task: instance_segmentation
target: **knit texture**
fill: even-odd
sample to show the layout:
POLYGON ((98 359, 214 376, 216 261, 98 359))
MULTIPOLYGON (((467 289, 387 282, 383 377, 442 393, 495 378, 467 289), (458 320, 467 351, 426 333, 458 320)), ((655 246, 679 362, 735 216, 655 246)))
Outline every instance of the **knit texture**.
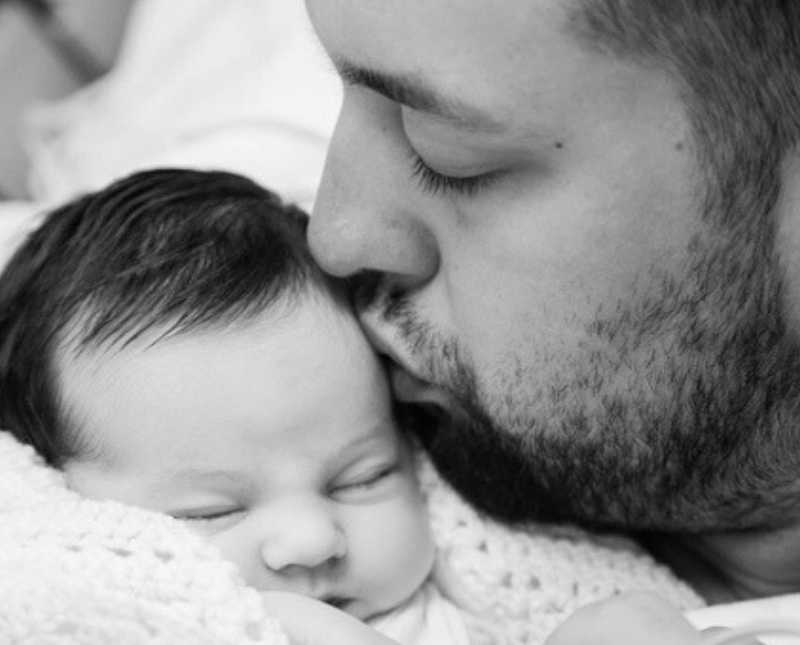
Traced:
POLYGON ((428 461, 421 458, 419 468, 422 485, 427 497, 433 530, 440 552, 437 579, 446 596, 465 611, 473 640, 488 643, 539 644, 578 607, 628 591, 654 591, 683 611, 703 607, 705 602, 687 585, 675 577, 669 569, 657 563, 631 540, 617 536, 598 536, 574 527, 534 524, 513 529, 488 519, 475 511, 443 483, 428 461), (503 625, 503 634, 497 634, 496 625, 503 625))
MULTIPOLYGON (((24 645, 130 645, 192 642, 203 645, 288 645, 288 641, 275 621, 265 614, 257 591, 245 585, 233 565, 224 560, 215 548, 169 517, 113 502, 84 499, 66 488, 62 474, 44 466, 30 447, 21 445, 5 432, 0 432, 0 642, 24 645)), ((532 526, 512 531, 477 514, 444 484, 425 460, 420 459, 420 473, 440 554, 435 578, 449 598, 463 609, 475 641, 494 642, 498 625, 503 625, 503 642, 537 644, 577 607, 621 592, 638 589, 656 590, 684 610, 703 605, 697 595, 627 540, 599 538, 575 529, 532 526)))
POLYGON ((216 549, 167 516, 115 503, 86 500, 66 488, 61 474, 44 466, 31 448, 18 444, 7 432, 0 432, 0 644, 5 645, 174 645, 181 642, 202 645, 289 645, 277 622, 265 614, 257 591, 244 585, 234 567, 220 557, 216 549))

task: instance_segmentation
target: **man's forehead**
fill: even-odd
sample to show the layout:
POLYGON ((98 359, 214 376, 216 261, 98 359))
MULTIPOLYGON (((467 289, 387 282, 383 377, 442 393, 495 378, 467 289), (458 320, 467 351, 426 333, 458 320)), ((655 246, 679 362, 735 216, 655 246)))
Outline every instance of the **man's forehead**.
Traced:
MULTIPOLYGON (((587 0, 405 0, 401 2, 366 3, 359 0, 305 0, 312 25, 330 35, 339 33, 340 43, 353 42, 353 37, 374 43, 382 43, 386 37, 400 48, 407 48, 415 36, 447 45, 454 37, 462 37, 480 53, 482 43, 490 42, 515 44, 518 39, 533 41, 540 39, 549 33, 564 35, 587 0), (405 36, 407 40, 397 41, 396 36, 405 36)), ((414 51, 408 48, 407 53, 413 56, 414 51)), ((453 53, 468 53, 467 49, 453 53)))
POLYGON ((365 3, 360 0, 306 0, 307 8, 312 19, 318 15, 317 11, 324 6, 330 7, 332 14, 347 18, 358 16, 374 16, 379 15, 408 16, 411 20, 425 14, 471 15, 484 17, 510 11, 519 16, 533 12, 538 14, 556 11, 563 15, 568 15, 584 5, 587 0, 404 0, 400 2, 365 3))
POLYGON ((553 6, 552 0, 490 2, 466 0, 409 0, 403 3, 364 3, 351 0, 307 0, 310 15, 322 43, 346 83, 369 88, 399 103, 454 123, 461 128, 497 133, 507 120, 502 115, 515 111, 523 94, 529 99, 541 89, 548 92, 553 82, 539 82, 539 77, 552 76, 553 69, 571 54, 567 50, 575 47, 575 42, 568 43, 563 29, 568 17, 563 2, 553 6))

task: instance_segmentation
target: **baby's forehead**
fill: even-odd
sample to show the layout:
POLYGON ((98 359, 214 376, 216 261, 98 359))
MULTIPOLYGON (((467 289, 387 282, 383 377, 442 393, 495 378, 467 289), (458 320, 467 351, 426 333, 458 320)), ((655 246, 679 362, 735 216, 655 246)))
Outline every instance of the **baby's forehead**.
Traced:
POLYGON ((208 442, 208 434, 201 433, 195 438, 181 431, 172 436, 161 433, 142 432, 135 439, 135 443, 116 441, 118 434, 83 430, 80 434, 81 445, 87 448, 79 462, 123 482, 136 481, 136 487, 151 497, 167 491, 213 490, 256 496, 274 487, 276 492, 285 486, 296 487, 325 485, 353 469, 380 467, 405 459, 411 454, 411 442, 397 429, 393 419, 385 419, 364 427, 347 429, 339 433, 323 432, 315 428, 296 428, 277 434, 264 431, 265 440, 254 445, 251 437, 243 439, 242 433, 234 432, 208 442))
MULTIPOLYGON (((240 309, 222 312, 207 318, 193 318, 191 313, 181 312, 168 318, 149 320, 144 312, 135 320, 110 323, 105 332, 96 334, 88 330, 104 326, 97 323, 97 313, 89 303, 80 307, 60 329, 51 350, 51 360, 57 380, 65 367, 75 365, 100 371, 104 365, 122 357, 132 357, 138 354, 157 354, 179 344, 196 347, 211 346, 240 337, 251 338, 255 329, 263 339, 282 334, 288 326, 299 324, 306 328, 316 328, 329 337, 331 343, 335 343, 343 337, 361 333, 357 319, 351 309, 335 291, 309 286, 308 290, 271 300, 268 307, 242 305, 240 309)), ((281 341, 285 344, 291 342, 303 347, 305 340, 301 337, 289 338, 284 334, 281 341)))
POLYGON ((394 441, 395 427, 392 408, 384 374, 353 316, 328 308, 300 306, 280 316, 261 317, 236 326, 175 334, 167 337, 156 330, 125 345, 80 350, 64 349, 57 363, 63 406, 74 427, 87 435, 84 443, 123 445, 140 451, 147 442, 161 444, 160 459, 174 442, 193 440, 195 451, 221 452, 227 443, 239 442, 247 451, 267 450, 269 446, 302 447, 318 460, 394 441))
MULTIPOLYGON (((350 477, 364 476, 399 463, 408 463, 409 447, 394 431, 371 429, 352 441, 322 445, 310 434, 297 433, 297 450, 285 449, 274 455, 248 455, 241 451, 241 446, 232 448, 241 452, 233 458, 200 445, 190 457, 172 455, 168 449, 159 452, 165 459, 133 462, 118 461, 113 455, 102 469, 112 477, 106 480, 107 485, 135 490, 142 500, 191 496, 204 493, 235 496, 244 499, 278 498, 303 491, 326 491, 330 486, 349 481, 350 477), (303 450, 303 443, 312 450, 303 450)), ((416 478, 410 466, 397 469, 397 476, 412 481, 416 478)))

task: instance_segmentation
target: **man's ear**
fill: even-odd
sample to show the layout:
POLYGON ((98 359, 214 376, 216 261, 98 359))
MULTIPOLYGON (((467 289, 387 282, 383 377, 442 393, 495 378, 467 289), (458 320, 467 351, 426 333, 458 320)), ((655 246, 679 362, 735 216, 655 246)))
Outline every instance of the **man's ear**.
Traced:
POLYGON ((796 146, 785 158, 782 169, 781 193, 775 208, 774 219, 776 226, 775 251, 785 279, 784 286, 784 304, 788 323, 792 329, 800 331, 800 146, 796 146))

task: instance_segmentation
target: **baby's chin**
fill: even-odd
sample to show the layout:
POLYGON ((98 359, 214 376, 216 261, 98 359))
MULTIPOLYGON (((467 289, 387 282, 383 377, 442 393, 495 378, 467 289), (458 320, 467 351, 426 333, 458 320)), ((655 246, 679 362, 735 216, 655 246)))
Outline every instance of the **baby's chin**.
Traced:
POLYGON ((365 622, 378 620, 387 615, 402 609, 407 605, 412 604, 416 595, 422 588, 425 583, 424 579, 421 583, 412 589, 400 590, 391 599, 385 598, 377 602, 373 599, 368 601, 362 600, 356 600, 341 609, 365 622))

